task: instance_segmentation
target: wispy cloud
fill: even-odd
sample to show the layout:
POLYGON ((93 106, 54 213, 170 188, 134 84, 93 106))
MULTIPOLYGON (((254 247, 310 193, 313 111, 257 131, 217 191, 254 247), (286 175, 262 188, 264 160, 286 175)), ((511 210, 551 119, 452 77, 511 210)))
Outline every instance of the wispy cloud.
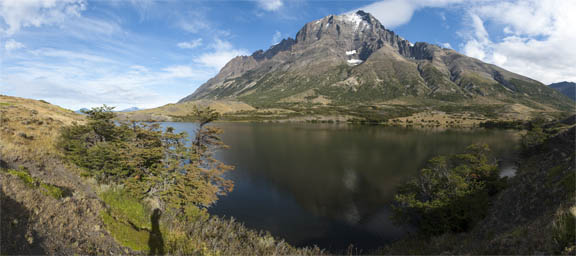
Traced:
POLYGON ((86 9, 86 2, 83 0, 61 0, 57 1, 51 0, 4 0, 0 2, 0 17, 7 26, 2 32, 7 35, 10 36, 16 33, 23 27, 39 27, 43 25, 50 25, 59 24, 71 17, 76 17, 80 16, 80 13, 86 9))
POLYGON ((152 68, 142 65, 131 65, 116 61, 112 61, 88 55, 74 55, 68 52, 42 50, 47 54, 31 51, 21 53, 18 59, 23 60, 6 67, 0 80, 3 94, 14 95, 24 95, 31 98, 44 99, 72 109, 100 105, 104 103, 124 108, 134 106, 146 108, 153 107, 175 101, 182 97, 182 93, 171 93, 173 87, 188 88, 193 84, 199 84, 214 75, 211 70, 194 66, 180 65, 175 65, 158 68, 152 68), (59 62, 49 61, 45 58, 78 58, 82 61, 65 61, 59 62))
POLYGON ((280 9, 284 4, 282 0, 256 0, 259 7, 267 11, 276 11, 280 9))
POLYGON ((9 52, 10 51, 22 48, 26 47, 25 46, 24 44, 14 40, 15 39, 10 39, 6 41, 4 46, 5 50, 9 52))
POLYGON ((217 38, 216 38, 211 46, 212 52, 205 53, 199 56, 196 60, 196 62, 202 65, 212 68, 216 70, 220 70, 224 65, 236 56, 247 55, 250 53, 244 49, 238 49, 234 47, 230 42, 217 38))
POLYGON ((30 50, 29 53, 37 56, 52 57, 54 58, 65 59, 69 61, 78 61, 78 60, 94 62, 101 62, 114 63, 115 61, 111 59, 96 55, 89 54, 70 51, 66 50, 62 50, 49 48, 42 48, 40 49, 30 50))
POLYGON ((178 23, 177 21, 177 26, 185 31, 192 33, 198 33, 202 31, 207 30, 212 28, 211 24, 206 16, 206 10, 199 10, 195 11, 190 11, 183 16, 179 18, 178 23))
POLYGON ((200 38, 187 42, 181 42, 176 45, 180 48, 187 49, 192 49, 201 46, 202 44, 203 39, 201 38, 200 38))
POLYGON ((282 38, 282 33, 280 31, 276 31, 273 36, 272 39, 272 44, 276 44, 280 42, 282 38))

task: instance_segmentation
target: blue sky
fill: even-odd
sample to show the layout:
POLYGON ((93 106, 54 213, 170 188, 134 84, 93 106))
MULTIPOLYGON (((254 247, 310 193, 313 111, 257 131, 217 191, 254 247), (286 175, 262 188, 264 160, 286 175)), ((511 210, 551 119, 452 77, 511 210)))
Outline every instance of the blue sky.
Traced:
POLYGON ((191 0, 97 0, 0 0, 0 94, 39 99, 73 109, 109 104, 121 109, 134 106, 148 108, 174 102, 191 93, 204 82, 214 76, 227 61, 238 55, 248 55, 259 49, 266 49, 283 38, 293 37, 304 24, 331 14, 340 14, 360 9, 370 12, 388 28, 412 42, 424 41, 441 45, 547 83, 567 80, 576 82, 576 51, 572 46, 576 40, 576 17, 576 0, 396 0, 362 1, 298 0, 195 1, 191 0))

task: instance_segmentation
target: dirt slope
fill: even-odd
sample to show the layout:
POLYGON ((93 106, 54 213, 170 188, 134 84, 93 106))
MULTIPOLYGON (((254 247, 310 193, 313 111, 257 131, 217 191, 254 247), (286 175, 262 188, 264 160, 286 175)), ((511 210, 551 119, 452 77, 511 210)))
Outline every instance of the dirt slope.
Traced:
POLYGON ((82 116, 70 111, 45 102, 6 96, 0 96, 0 179, 1 192, 0 214, 2 222, 1 254, 124 254, 132 252, 119 246, 103 227, 99 214, 104 206, 97 196, 89 181, 79 176, 79 172, 63 163, 53 146, 61 126, 84 121, 82 116), (57 199, 48 195, 38 186, 31 186, 18 177, 8 173, 9 168, 27 171, 39 184, 48 184, 60 187, 65 192, 63 198, 57 199))

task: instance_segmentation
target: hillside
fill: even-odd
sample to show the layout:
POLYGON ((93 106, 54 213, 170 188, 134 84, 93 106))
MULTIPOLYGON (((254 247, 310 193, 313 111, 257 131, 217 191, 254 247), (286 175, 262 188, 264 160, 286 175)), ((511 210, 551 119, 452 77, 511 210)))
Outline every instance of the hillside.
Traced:
POLYGON ((144 120, 167 121, 173 121, 190 114, 194 106, 208 107, 208 106, 223 114, 241 111, 253 111, 255 108, 245 103, 236 101, 222 101, 198 100, 197 101, 193 101, 175 104, 169 104, 156 108, 143 110, 139 110, 127 112, 118 112, 118 120, 144 120))
MULTIPOLYGON (((263 232, 249 229, 234 220, 211 216, 203 211, 196 213, 198 217, 177 225, 172 217, 153 216, 151 202, 143 202, 127 194, 122 193, 125 184, 104 184, 89 174, 95 170, 78 166, 56 146, 63 127, 72 125, 77 128, 89 123, 89 115, 81 115, 46 102, 0 95, 0 212, 0 255, 11 255, 75 254, 84 255, 147 255, 160 247, 170 254, 185 255, 318 255, 325 253, 318 248, 296 248, 263 232)), ((114 163, 112 159, 103 159, 106 164, 114 163)), ((115 156, 121 153, 112 151, 115 156)), ((94 130, 82 130, 89 133, 94 130)), ((90 140, 89 136, 82 139, 90 140)))
POLYGON ((422 254, 437 255, 441 254, 472 255, 531 255, 535 254, 556 255, 574 255, 576 251, 576 206, 574 202, 576 198, 576 169, 575 165, 576 149, 576 129, 573 117, 562 122, 571 125, 553 124, 551 125, 563 127, 542 143, 536 145, 524 153, 515 176, 508 179, 507 187, 497 195, 488 211, 488 215, 469 232, 453 234, 449 233, 439 236, 428 238, 414 236, 394 243, 378 253, 394 255, 407 254, 422 254))
POLYGON ((560 92, 568 97, 573 100, 576 101, 576 83, 572 82, 560 82, 558 83, 554 83, 549 85, 549 87, 554 89, 560 92))
POLYGON ((95 190, 78 175, 73 168, 68 168, 59 158, 54 146, 60 128, 74 122, 83 123, 84 117, 73 112, 45 102, 14 97, 0 96, 0 109, 1 125, 0 134, 2 141, 0 148, 0 179, 2 186, 1 192, 2 232, 2 254, 72 254, 76 253, 111 254, 131 253, 131 250, 119 246, 105 229, 99 213, 105 207, 98 198, 95 190), (57 191, 63 191, 60 197, 50 194, 48 188, 57 191), (23 181, 33 179, 43 185, 37 188, 30 182, 23 181))
POLYGON ((264 51, 260 50, 249 56, 239 56, 227 63, 217 75, 198 88, 194 93, 182 99, 180 103, 198 100, 238 100, 260 109, 271 108, 282 108, 322 115, 330 114, 351 114, 362 111, 362 106, 368 106, 372 115, 384 120, 388 118, 411 115, 407 112, 428 112, 432 110, 443 111, 447 108, 462 106, 461 112, 467 111, 483 115, 486 108, 498 109, 497 114, 503 118, 526 119, 536 113, 574 111, 574 103, 564 95, 534 80, 463 55, 453 50, 422 42, 413 44, 385 28, 371 15, 362 11, 353 13, 336 16, 332 15, 306 24, 297 34, 295 39, 288 38, 264 51), (390 114, 390 108, 402 113, 390 114))

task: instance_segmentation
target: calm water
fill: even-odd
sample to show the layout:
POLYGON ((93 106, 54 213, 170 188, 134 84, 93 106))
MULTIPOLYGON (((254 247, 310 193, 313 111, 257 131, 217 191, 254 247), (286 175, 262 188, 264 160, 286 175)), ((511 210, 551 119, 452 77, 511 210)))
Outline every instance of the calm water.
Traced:
MULTIPOLYGON (((218 154, 217 158, 237 168, 227 176, 235 182, 235 191, 220 199, 210 210, 212 214, 233 217, 248 227, 264 230, 297 246, 316 245, 333 250, 344 250, 351 244, 366 250, 376 248, 401 237, 408 232, 391 224, 389 206, 397 186, 414 176, 427 160, 436 155, 460 152, 472 143, 485 143, 490 145, 493 151, 506 160, 512 159, 518 136, 513 132, 497 130, 445 130, 394 128, 375 126, 324 124, 220 123, 216 125, 224 129, 223 139, 231 148, 218 154)), ((181 131, 186 131, 192 134, 197 125, 190 123, 164 123, 181 131)), ((509 169, 509 163, 505 161, 502 165, 509 169)))

